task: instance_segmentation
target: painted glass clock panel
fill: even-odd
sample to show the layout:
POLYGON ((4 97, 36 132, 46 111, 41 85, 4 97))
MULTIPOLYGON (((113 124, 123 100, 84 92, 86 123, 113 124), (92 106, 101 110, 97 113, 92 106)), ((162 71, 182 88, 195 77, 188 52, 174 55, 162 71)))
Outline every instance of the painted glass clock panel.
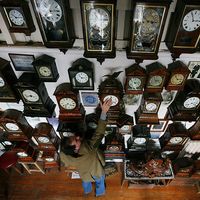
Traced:
POLYGON ((110 4, 104 4, 84 3, 83 5, 83 9, 85 14, 84 17, 84 21, 86 29, 86 45, 87 51, 103 51, 108 52, 112 51, 112 50, 113 44, 112 46, 113 39, 112 41, 113 35, 113 29, 114 23, 113 25, 114 13, 114 5, 110 4))
POLYGON ((136 4, 136 5, 133 18, 133 32, 131 40, 131 52, 150 53, 155 52, 158 44, 159 36, 161 31, 163 20, 166 10, 165 6, 155 6, 140 4, 136 4))
POLYGON ((61 0, 33 0, 34 3, 39 16, 40 23, 42 24, 43 29, 42 29, 44 37, 46 37, 44 39, 49 42, 58 42, 69 41, 69 37, 67 29, 66 31, 65 16, 64 18, 65 13, 63 9, 61 0))
POLYGON ((21 28, 26 28, 27 26, 25 17, 23 11, 21 7, 4 7, 4 11, 8 20, 9 24, 10 27, 21 28))

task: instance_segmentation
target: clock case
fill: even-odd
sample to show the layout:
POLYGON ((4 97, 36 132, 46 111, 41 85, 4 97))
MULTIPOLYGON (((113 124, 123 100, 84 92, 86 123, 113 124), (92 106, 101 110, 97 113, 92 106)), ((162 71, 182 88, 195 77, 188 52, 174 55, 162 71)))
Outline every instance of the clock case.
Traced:
POLYGON ((10 66, 10 62, 2 58, 0 58, 0 77, 4 80, 5 84, 3 87, 0 87, 0 102, 16 102, 18 103, 20 99, 18 94, 16 90, 15 89, 14 85, 16 84, 18 80, 11 65, 10 66))
MULTIPOLYGON (((85 49, 84 53, 84 57, 91 58, 97 58, 97 61, 99 61, 101 65, 102 63, 105 59, 106 58, 115 58, 116 54, 115 43, 115 28, 116 8, 116 0, 97 0, 93 1, 89 0, 84 0, 80 1, 82 17, 83 34, 84 38, 84 49, 85 49), (109 27, 107 31, 109 31, 109 41, 105 40, 96 39, 92 39, 91 37, 89 21, 89 16, 88 16, 90 9, 89 10, 89 5, 91 5, 91 9, 96 8, 100 8, 106 10, 109 14, 111 21, 109 25, 108 24, 109 27)), ((97 34, 98 36, 98 32, 96 33, 94 32, 93 34, 97 34)))
POLYGON ((129 67, 125 69, 126 78, 125 85, 125 93, 128 94, 142 94, 143 92, 146 80, 146 70, 136 63, 134 64, 129 67), (134 89, 132 89, 129 85, 129 80, 133 79, 131 78, 139 78, 141 80, 141 84, 138 88, 134 89))
POLYGON ((189 135, 192 140, 200 140, 200 117, 195 123, 193 126, 188 129, 189 135))
MULTIPOLYGON (((128 25, 130 28, 129 45, 127 49, 126 50, 127 58, 130 59, 134 59, 138 63, 142 62, 145 59, 150 60, 154 60, 158 59, 158 52, 163 32, 166 19, 168 13, 169 7, 172 1, 170 0, 161 0, 157 1, 153 0, 141 0, 139 1, 137 0, 132 3, 132 10, 129 22, 132 22, 128 25), (139 27, 136 27, 139 23, 134 21, 135 10, 138 5, 139 7, 139 5, 153 9, 154 7, 159 13, 159 9, 163 9, 163 13, 160 17, 160 24, 158 32, 158 35, 154 38, 156 38, 156 41, 152 42, 153 48, 154 49, 150 50, 150 44, 144 42, 144 45, 146 45, 146 49, 138 49, 140 48, 134 50, 133 46, 134 46, 137 34, 134 32, 139 27)), ((152 22, 151 26, 154 23, 152 22)))
POLYGON ((188 12, 194 9, 200 10, 199 0, 177 0, 177 2, 175 10, 171 15, 169 22, 170 26, 168 26, 168 28, 165 40, 166 45, 171 53, 172 53, 172 57, 174 60, 179 57, 181 53, 193 53, 197 51, 198 49, 198 45, 200 37, 199 36, 199 28, 193 31, 189 32, 185 31, 181 25, 184 17, 188 12))
POLYGON ((54 115, 54 110, 56 105, 51 99, 48 94, 46 87, 44 83, 40 81, 36 73, 23 73, 19 78, 17 84, 16 82, 15 87, 17 90, 20 97, 21 95, 21 98, 24 104, 24 112, 23 110, 24 115, 34 117, 34 116, 47 117, 52 117, 50 116, 54 115), (39 95, 39 99, 37 102, 33 102, 26 100, 23 96, 23 91, 25 90, 32 90, 35 92, 39 95))
POLYGON ((40 30, 43 39, 44 45, 48 48, 57 48, 64 53, 69 49, 67 48, 72 48, 73 44, 75 40, 74 26, 73 21, 72 12, 70 8, 70 5, 68 0, 56 0, 54 1, 59 2, 61 7, 63 16, 62 17, 59 21, 58 30, 56 30, 56 27, 53 27, 52 23, 43 19, 39 12, 39 7, 38 9, 36 0, 31 0, 31 1, 40 30), (62 37, 61 39, 59 35, 57 36, 55 35, 60 33, 60 30, 64 32, 62 37), (46 29, 45 31, 45 22, 47 27, 48 26, 49 26, 47 31, 46 29))
POLYGON ((0 1, 1 10, 3 10, 4 16, 3 16, 6 23, 11 33, 14 32, 24 33, 25 35, 30 36, 32 32, 34 32, 36 29, 34 24, 33 21, 31 13, 28 2, 23 0, 14 0, 16 1, 8 0, 2 0, 4 1, 0 1), (5 10, 7 9, 5 8, 10 8, 20 10, 24 13, 19 12, 23 15, 24 19, 25 17, 26 24, 21 25, 23 26, 18 26, 12 23, 8 18, 9 18, 8 14, 5 10))
POLYGON ((190 70, 188 69, 187 64, 186 66, 183 62, 179 61, 175 61, 175 62, 169 64, 168 66, 168 70, 169 74, 168 79, 166 82, 167 83, 165 87, 165 89, 169 91, 173 90, 177 90, 178 91, 183 90, 184 86, 189 74, 190 74, 190 70), (180 74, 184 76, 184 80, 179 84, 173 84, 171 81, 172 77, 176 74, 180 74))
POLYGON ((58 80, 59 76, 55 60, 55 58, 47 55, 45 54, 41 56, 40 56, 33 61, 32 64, 33 65, 35 70, 37 73, 40 80, 46 82, 56 82, 58 80), (51 72, 50 76, 43 76, 40 72, 40 67, 44 67, 43 66, 47 67, 51 72))
POLYGON ((93 90, 94 88, 94 80, 93 63, 88 60, 84 58, 81 58, 72 63, 72 67, 69 68, 68 71, 69 76, 70 80, 71 88, 75 90, 93 90), (87 74, 88 76, 88 81, 84 83, 79 83, 76 79, 75 77, 78 72, 83 72, 87 74))

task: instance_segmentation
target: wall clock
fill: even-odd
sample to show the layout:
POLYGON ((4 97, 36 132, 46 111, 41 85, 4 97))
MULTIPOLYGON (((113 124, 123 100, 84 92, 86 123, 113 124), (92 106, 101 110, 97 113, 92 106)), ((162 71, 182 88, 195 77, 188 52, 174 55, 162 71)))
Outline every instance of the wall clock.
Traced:
POLYGON ((176 6, 174 13, 173 12, 169 23, 170 25, 167 32, 165 40, 167 46, 169 50, 172 54, 173 59, 175 59, 179 57, 181 53, 193 53, 198 50, 198 45, 200 37, 199 35, 200 33, 200 19, 199 21, 200 15, 200 8, 199 1, 197 0, 193 0, 191 1, 187 0, 181 1, 183 0, 178 0, 176 6))
POLYGON ((46 54, 42 54, 44 55, 40 56, 33 61, 32 64, 33 65, 35 70, 37 73, 40 80, 46 82, 56 82, 58 80, 59 76, 55 60, 55 58, 47 55, 46 54))
POLYGON ((115 28, 116 6, 116 0, 103 1, 97 0, 93 1, 89 0, 82 0, 81 2, 82 22, 83 26, 84 44, 85 51, 83 56, 88 57, 97 58, 97 60, 101 63, 103 62, 105 58, 114 58, 116 53, 115 52, 115 47, 114 43, 115 35, 115 28))
POLYGON ((24 114, 27 116, 36 116, 51 117, 54 113, 55 106, 56 106, 49 96, 46 87, 43 82, 40 81, 35 73, 26 73, 28 72, 24 73, 19 77, 18 81, 15 86, 24 104, 24 114))
POLYGON ((162 92, 166 79, 166 78, 168 74, 166 67, 162 65, 162 64, 158 62, 155 62, 146 66, 147 78, 146 86, 145 88, 145 92, 150 92, 148 93, 157 92, 162 92))
POLYGON ((2 9, 4 19, 5 19, 7 25, 10 32, 16 32, 23 33, 29 36, 36 30, 35 28, 31 14, 31 12, 27 1, 16 0, 14 1, 8 0, 4 0, 0 2, 0 5, 2 9))
POLYGON ((84 58, 81 58, 72 63, 72 67, 69 68, 68 71, 69 76, 72 89, 85 90, 93 90, 94 88, 94 79, 93 64, 88 60, 84 58))
POLYGON ((131 66, 125 69, 126 78, 125 87, 125 93, 128 94, 142 94, 144 89, 146 78, 146 70, 137 64, 136 63, 131 66))
POLYGON ((171 62, 168 66, 169 76, 167 83, 165 87, 165 89, 170 91, 171 90, 182 90, 184 87, 185 81, 186 81, 188 76, 190 73, 190 71, 187 66, 187 65, 180 61, 176 61, 172 63, 171 62))
POLYGON ((127 49, 127 58, 134 59, 137 61, 135 62, 140 62, 144 59, 156 60, 158 57, 157 53, 160 45, 161 38, 166 20, 166 18, 171 1, 170 1, 164 0, 166 1, 150 1, 152 2, 146 1, 134 1, 134 7, 132 12, 131 21, 131 26, 129 46, 127 49))
POLYGON ((84 108, 80 102, 79 98, 78 93, 77 91, 72 90, 70 83, 63 83, 57 86, 55 91, 54 94, 56 97, 60 111, 59 116, 59 120, 68 122, 81 121, 83 120, 85 115, 85 111, 84 108))
POLYGON ((51 48, 58 48, 65 53, 67 49, 72 47, 74 42, 75 37, 74 35, 73 20, 68 0, 31 0, 34 10, 39 27, 42 35, 43 41, 45 46, 51 48))
POLYGON ((33 129, 28 122, 22 112, 14 109, 8 109, 4 111, 0 117, 0 123, 1 125, 5 130, 7 134, 7 139, 10 141, 21 141, 28 140, 32 137, 33 131, 33 129))
POLYGON ((10 62, 2 58, 0 58, 0 102, 19 102, 19 97, 14 87, 14 84, 17 82, 17 78, 10 64, 10 62))

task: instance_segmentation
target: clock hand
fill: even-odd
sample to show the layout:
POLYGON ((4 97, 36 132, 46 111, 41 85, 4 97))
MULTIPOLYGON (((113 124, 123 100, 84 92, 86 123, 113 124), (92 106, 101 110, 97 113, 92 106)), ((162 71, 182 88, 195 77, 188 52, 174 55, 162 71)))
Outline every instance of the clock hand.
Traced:
POLYGON ((194 17, 193 12, 191 12, 192 18, 192 22, 194 22, 194 17))

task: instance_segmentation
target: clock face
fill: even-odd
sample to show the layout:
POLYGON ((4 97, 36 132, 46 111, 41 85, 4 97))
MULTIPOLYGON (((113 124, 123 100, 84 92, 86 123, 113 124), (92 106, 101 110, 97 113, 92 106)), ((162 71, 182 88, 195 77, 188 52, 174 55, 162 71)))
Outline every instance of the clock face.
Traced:
POLYGON ((24 18, 22 14, 23 13, 21 13, 17 10, 13 9, 9 11, 9 17, 12 23, 18 26, 20 26, 24 24, 25 22, 24 18))
POLYGON ((123 131, 129 131, 130 127, 129 125, 123 125, 120 129, 123 131))
POLYGON ((142 82, 139 78, 135 77, 132 78, 128 81, 129 89, 136 90, 141 86, 142 82))
POLYGON ((111 98, 112 99, 112 103, 111 106, 116 106, 117 105, 119 101, 117 97, 113 95, 108 95, 104 97, 103 102, 106 100, 111 98))
POLYGON ((54 158, 49 157, 44 159, 48 162, 53 162, 54 160, 54 158))
POLYGON ((195 108, 200 104, 200 98, 198 97, 192 97, 188 98, 186 101, 185 99, 183 106, 184 104, 184 107, 188 109, 195 108))
POLYGON ((136 138, 135 140, 134 138, 134 143, 141 145, 139 144, 145 144, 146 140, 145 138, 136 138))
POLYGON ((50 140, 46 137, 38 137, 38 141, 42 143, 48 143, 49 141, 50 140))
POLYGON ((76 106, 76 102, 71 98, 62 98, 59 102, 60 106, 65 109, 69 110, 73 110, 76 106))
POLYGON ((20 157, 27 157, 29 155, 27 153, 23 152, 19 152, 16 154, 20 157))
POLYGON ((192 10, 185 15, 182 22, 182 25, 185 31, 191 32, 197 30, 200 26, 200 10, 194 9, 196 10, 192 10))
POLYGON ((172 144, 177 144, 181 142, 182 142, 183 138, 179 137, 172 137, 169 142, 172 144))
POLYGON ((59 4, 54 0, 42 0, 40 3, 39 9, 40 13, 45 19, 53 24, 54 24, 60 20, 62 16, 62 10, 59 4))
POLYGON ((39 97, 37 93, 36 92, 32 90, 27 89, 23 91, 22 94, 25 99, 30 102, 35 102, 39 101, 39 97))
POLYGON ((155 111, 157 109, 157 105, 154 103, 147 103, 145 106, 147 111, 155 111))
POLYGON ((0 77, 0 87, 4 87, 5 85, 5 83, 2 77, 0 77))
POLYGON ((152 76, 149 81, 149 85, 155 87, 161 86, 160 85, 162 84, 163 78, 161 76, 157 75, 153 76, 152 76))
POLYGON ((175 74, 171 77, 171 83, 175 85, 179 85, 183 83, 184 79, 184 76, 181 74, 177 74, 179 73, 175 74))
POLYGON ((17 124, 13 123, 6 123, 5 126, 8 130, 13 131, 19 131, 20 130, 17 124))
POLYGON ((46 77, 52 76, 51 75, 51 70, 46 66, 40 66, 38 72, 39 70, 40 75, 46 77))
POLYGON ((86 83, 89 79, 88 75, 87 74, 83 72, 80 72, 76 74, 75 78, 77 82, 82 83, 86 83))

